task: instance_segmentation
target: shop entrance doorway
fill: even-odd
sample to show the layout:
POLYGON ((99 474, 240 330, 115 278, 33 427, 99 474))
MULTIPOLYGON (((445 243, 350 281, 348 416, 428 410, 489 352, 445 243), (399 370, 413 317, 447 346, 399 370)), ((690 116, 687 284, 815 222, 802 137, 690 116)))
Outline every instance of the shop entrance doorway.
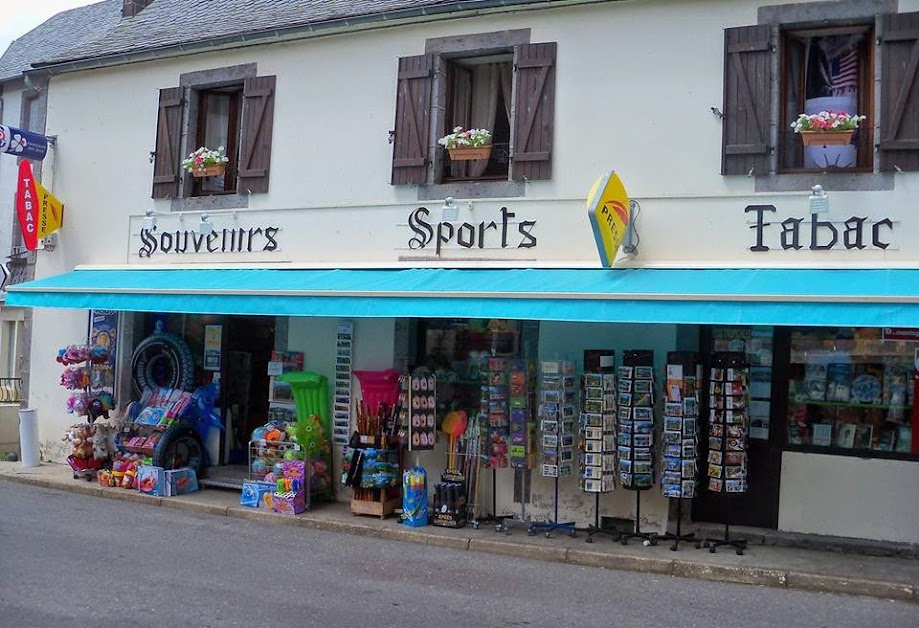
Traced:
MULTIPOLYGON (((701 522, 723 523, 777 529, 778 520, 779 485, 781 472, 781 422, 773 407, 772 398, 778 398, 773 357, 776 353, 774 328, 754 326, 718 326, 702 328, 700 336, 700 346, 704 367, 704 381, 708 381, 709 358, 712 352, 732 351, 745 354, 750 373, 749 390, 750 431, 748 438, 747 493, 738 494, 712 493, 703 485, 693 502, 692 515, 694 521, 701 522)), ((708 435, 708 417, 699 424, 699 436, 703 451, 707 451, 708 435)), ((707 461, 701 460, 702 468, 699 476, 704 478, 707 461)))

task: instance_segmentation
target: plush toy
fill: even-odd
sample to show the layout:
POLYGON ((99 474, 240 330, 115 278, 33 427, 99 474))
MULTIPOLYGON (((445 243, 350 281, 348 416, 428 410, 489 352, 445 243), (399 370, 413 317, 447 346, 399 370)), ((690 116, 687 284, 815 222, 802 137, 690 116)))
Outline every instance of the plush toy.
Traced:
POLYGON ((110 437, 111 429, 107 423, 100 419, 94 423, 94 433, 92 439, 92 444, 93 458, 104 461, 108 459, 110 455, 110 437))

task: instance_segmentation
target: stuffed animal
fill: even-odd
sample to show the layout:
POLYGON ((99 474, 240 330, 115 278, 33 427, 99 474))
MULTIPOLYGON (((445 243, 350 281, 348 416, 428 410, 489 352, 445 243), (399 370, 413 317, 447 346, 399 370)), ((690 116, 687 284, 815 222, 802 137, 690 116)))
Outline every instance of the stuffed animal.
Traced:
POLYGON ((72 447, 72 455, 76 458, 86 459, 93 458, 93 442, 94 430, 92 425, 86 424, 75 424, 70 427, 63 438, 64 441, 69 441, 72 447))
POLYGON ((110 454, 109 441, 109 433, 110 429, 104 424, 96 424, 92 441, 92 448, 93 458, 103 461, 108 459, 110 454))

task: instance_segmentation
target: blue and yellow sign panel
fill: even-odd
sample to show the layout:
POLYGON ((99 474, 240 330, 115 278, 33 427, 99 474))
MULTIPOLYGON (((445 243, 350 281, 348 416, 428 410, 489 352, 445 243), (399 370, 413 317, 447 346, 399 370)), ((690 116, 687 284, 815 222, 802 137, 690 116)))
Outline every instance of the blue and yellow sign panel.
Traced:
POLYGON ((606 173, 595 182, 589 193, 587 203, 588 213, 602 265, 607 268, 612 266, 629 224, 629 200, 624 186, 616 173, 611 171, 606 173))

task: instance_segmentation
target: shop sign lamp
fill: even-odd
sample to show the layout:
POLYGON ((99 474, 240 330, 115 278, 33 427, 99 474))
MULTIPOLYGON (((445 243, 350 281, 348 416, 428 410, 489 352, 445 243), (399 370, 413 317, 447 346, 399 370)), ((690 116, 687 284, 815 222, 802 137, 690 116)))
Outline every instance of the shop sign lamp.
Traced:
POLYGON ((828 194, 824 190, 821 185, 816 185, 812 187, 812 192, 808 199, 808 210, 810 214, 827 213, 829 212, 828 194))
POLYGON ((200 216, 199 233, 205 236, 209 235, 213 232, 214 228, 213 224, 209 215, 205 213, 200 216))
POLYGON ((447 221, 454 221, 458 219, 458 214, 459 208, 454 198, 452 197, 446 197, 442 209, 442 220, 447 221))
POLYGON ((143 229, 147 231, 151 231, 155 228, 156 224, 156 215, 154 210, 148 209, 145 213, 143 221, 143 229))

